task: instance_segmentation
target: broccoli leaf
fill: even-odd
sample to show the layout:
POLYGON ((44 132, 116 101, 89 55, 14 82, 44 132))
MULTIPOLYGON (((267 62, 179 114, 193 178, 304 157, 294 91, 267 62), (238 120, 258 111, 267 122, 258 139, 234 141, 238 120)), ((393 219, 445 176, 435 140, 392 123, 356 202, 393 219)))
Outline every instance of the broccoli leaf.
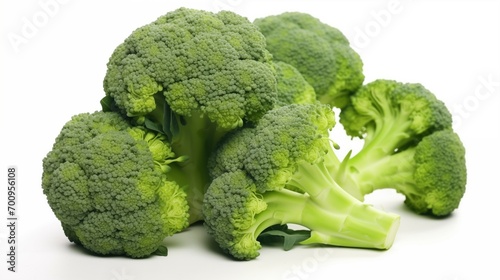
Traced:
POLYGON ((159 256, 168 256, 168 248, 165 246, 159 246, 158 249, 152 254, 159 256))
POLYGON ((275 243, 283 243, 283 250, 287 251, 293 248, 297 244, 307 239, 311 236, 310 230, 297 230, 289 229, 287 225, 279 225, 273 226, 267 229, 259 235, 258 239, 261 243, 269 245, 275 243))

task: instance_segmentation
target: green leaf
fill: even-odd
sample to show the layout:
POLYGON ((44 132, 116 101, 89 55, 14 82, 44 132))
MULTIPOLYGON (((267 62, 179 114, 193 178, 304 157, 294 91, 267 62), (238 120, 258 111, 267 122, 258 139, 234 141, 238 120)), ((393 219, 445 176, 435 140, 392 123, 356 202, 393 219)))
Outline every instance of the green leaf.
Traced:
POLYGON ((149 129, 153 131, 158 132, 162 134, 164 134, 163 127, 159 124, 153 121, 146 117, 144 122, 144 126, 149 129))
POLYGON ((311 236, 310 230, 297 230, 289 229, 287 225, 279 225, 273 226, 267 229, 259 235, 258 240, 260 242, 263 244, 267 244, 269 245, 274 243, 278 243, 283 245, 283 250, 287 251, 293 248, 297 244, 307 239, 311 236))
POLYGON ((163 120, 163 129, 169 140, 172 141, 173 137, 177 134, 179 129, 178 124, 175 118, 175 114, 170 107, 168 103, 164 100, 163 113, 164 111, 163 120))
POLYGON ((107 95, 101 99, 100 102, 102 109, 102 111, 106 112, 110 112, 115 110, 116 106, 114 102, 113 98, 108 95, 107 95))
POLYGON ((168 256, 168 250, 166 246, 161 246, 152 254, 159 256, 168 256))

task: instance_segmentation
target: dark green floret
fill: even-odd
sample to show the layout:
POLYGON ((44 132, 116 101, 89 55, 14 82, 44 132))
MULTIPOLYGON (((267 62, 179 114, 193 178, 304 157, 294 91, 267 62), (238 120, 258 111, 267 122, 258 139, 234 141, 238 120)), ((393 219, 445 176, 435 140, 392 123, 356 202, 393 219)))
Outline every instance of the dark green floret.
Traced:
POLYGON ((296 12, 286 12, 281 14, 259 18, 254 21, 266 38, 268 50, 272 53, 274 61, 282 61, 295 67, 313 87, 319 101, 341 108, 348 104, 350 95, 360 87, 364 81, 363 64, 360 57, 351 47, 347 39, 342 32, 335 28, 306 13, 296 12))
POLYGON ((49 204, 55 215, 60 221, 69 240, 81 245, 94 253, 102 255, 124 255, 136 258, 140 258, 164 251, 163 239, 188 227, 188 206, 186 195, 177 183, 168 179, 169 163, 177 160, 162 137, 143 128, 133 128, 116 113, 97 112, 92 114, 85 113, 74 116, 62 129, 51 150, 43 161, 43 171, 42 185, 49 204))

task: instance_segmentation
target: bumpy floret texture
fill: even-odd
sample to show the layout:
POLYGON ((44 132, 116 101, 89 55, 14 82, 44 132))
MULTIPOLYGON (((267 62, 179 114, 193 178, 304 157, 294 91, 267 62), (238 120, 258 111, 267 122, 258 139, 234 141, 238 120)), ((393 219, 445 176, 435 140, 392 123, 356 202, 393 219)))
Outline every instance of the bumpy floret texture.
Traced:
POLYGON ((244 171, 238 170, 237 171, 225 173, 215 179, 210 186, 210 189, 205 196, 204 211, 207 232, 212 236, 218 244, 223 244, 222 249, 237 259, 252 259, 258 257, 261 245, 257 240, 255 225, 255 216, 265 210, 267 206, 260 195, 256 193, 256 187, 251 178, 244 171))
MULTIPOLYGON (((166 179, 162 170, 156 164, 147 141, 135 138, 140 132, 129 132, 132 128, 115 113, 98 112, 93 114, 81 114, 74 117, 64 126, 53 147, 43 162, 44 171, 42 181, 42 185, 49 204, 56 216, 61 222, 66 234, 71 241, 82 245, 94 253, 105 255, 125 255, 136 258, 149 256, 161 246, 164 238, 187 227, 187 205, 186 196, 177 184, 166 179)), ((156 142, 152 151, 169 149, 161 149, 156 142)))
POLYGON ((303 104, 314 103, 316 100, 316 94, 313 87, 308 83, 297 69, 291 65, 283 62, 278 61, 273 64, 276 71, 277 87, 277 92, 278 96, 276 105, 283 106, 290 104, 303 104))
POLYGON ((276 81, 271 62, 271 55, 266 49, 265 37, 245 18, 231 12, 223 11, 216 14, 204 11, 185 8, 181 8, 160 17, 155 21, 135 30, 113 53, 108 63, 108 69, 104 82, 104 88, 107 95, 112 97, 118 108, 128 116, 136 117, 139 122, 143 121, 155 110, 162 110, 165 100, 174 112, 183 116, 190 116, 194 111, 205 116, 222 128, 232 128, 240 126, 246 119, 252 121, 257 119, 274 105, 276 97, 276 81))
POLYGON ((297 12, 287 12, 280 14, 257 19, 254 22, 266 37, 267 41, 267 47, 273 55, 274 60, 288 63, 295 67, 314 88, 318 99, 323 102, 341 108, 349 103, 349 95, 356 91, 362 84, 364 80, 364 75, 362 71, 363 64, 358 54, 351 48, 348 40, 339 30, 322 22, 309 14, 297 12))
POLYGON ((430 213, 436 216, 443 216, 449 214, 458 207, 465 192, 467 170, 466 172, 465 149, 458 135, 450 130, 442 130, 425 137, 422 140, 415 149, 415 153, 414 157, 415 165, 414 175, 415 181, 416 191, 406 193, 406 198, 405 203, 417 213, 430 213))
POLYGON ((249 143, 249 151, 244 161, 244 165, 249 174, 253 177, 260 191, 283 188, 295 172, 299 162, 316 163, 330 150, 328 138, 328 132, 335 124, 334 114, 329 106, 313 103, 315 104, 292 104, 269 111, 258 123, 255 136, 249 143))

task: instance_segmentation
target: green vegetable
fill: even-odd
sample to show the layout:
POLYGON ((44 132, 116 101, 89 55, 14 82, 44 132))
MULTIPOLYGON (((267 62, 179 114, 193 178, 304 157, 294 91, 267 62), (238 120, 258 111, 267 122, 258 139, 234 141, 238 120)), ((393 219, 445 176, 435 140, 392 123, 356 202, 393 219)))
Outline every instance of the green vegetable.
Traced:
POLYGON ((215 177, 205 195, 203 212, 205 216, 205 223, 208 231, 223 249, 237 259, 249 260, 257 257, 261 246, 257 238, 267 229, 273 226, 292 223, 303 226, 310 230, 310 235, 304 240, 299 239, 299 244, 324 244, 340 246, 387 249, 392 246, 399 223, 399 216, 378 210, 357 200, 342 189, 329 174, 326 162, 333 151, 328 135, 335 122, 333 112, 328 106, 315 103, 301 105, 295 104, 277 108, 264 115, 255 128, 242 129, 228 136, 210 162, 214 170, 211 174, 215 177), (248 149, 235 149, 238 145, 248 149))
POLYGON ((442 101, 438 100, 436 96, 419 84, 405 84, 390 80, 377 80, 366 85, 352 97, 352 104, 343 110, 340 115, 340 120, 349 135, 364 138, 364 146, 358 153, 349 156, 341 162, 332 159, 333 164, 329 167, 339 184, 356 197, 362 200, 365 195, 381 188, 392 188, 406 196, 405 202, 415 213, 427 213, 438 216, 448 215, 457 208, 465 192, 466 178, 465 149, 457 134, 453 132, 451 126, 452 122, 451 115, 442 101))
POLYGON ((377 80, 363 86, 363 62, 340 31, 305 13, 291 12, 255 20, 254 24, 243 17, 227 10, 217 13, 185 8, 181 8, 163 15, 154 21, 136 29, 114 50, 108 62, 103 84, 105 95, 101 101, 102 111, 75 115, 62 128, 51 149, 43 160, 42 188, 48 202, 69 240, 98 255, 122 255, 135 258, 169 254, 163 240, 200 221, 222 249, 236 259, 245 260, 256 258, 263 244, 281 243, 286 251, 300 244, 386 249, 392 247, 399 225, 400 216, 379 210, 363 202, 365 195, 381 188, 392 188, 406 196, 405 203, 416 213, 446 216, 457 208, 465 191, 466 180, 465 149, 459 137, 452 129, 451 116, 444 103, 420 84, 405 84, 389 80, 377 80), (340 147, 328 137, 336 122, 332 106, 340 109, 340 120, 347 134, 365 140, 360 152, 349 152, 343 161, 337 157, 334 150, 340 147))
POLYGON ((254 22, 266 37, 267 47, 272 54, 275 61, 282 61, 295 67, 313 87, 319 101, 341 108, 348 104, 350 95, 360 87, 364 81, 363 64, 358 54, 351 48, 348 40, 339 30, 322 22, 311 15, 299 12, 287 12, 280 14, 257 19, 254 22))
POLYGON ((43 160, 43 170, 42 185, 49 204, 56 216, 60 220, 65 233, 71 241, 82 245, 93 253, 105 255, 125 255, 136 258, 146 257, 152 254, 167 254, 162 243, 164 238, 182 230, 188 226, 188 206, 186 195, 176 182, 169 179, 169 164, 178 160, 164 141, 162 136, 142 128, 132 127, 116 113, 96 112, 92 114, 85 113, 77 115, 65 124, 55 142, 53 148, 43 160))
POLYGON ((130 118, 137 124, 156 130, 166 135, 174 153, 187 159, 175 164, 173 175, 178 183, 183 187, 190 198, 190 223, 201 220, 201 205, 204 192, 209 183, 208 171, 206 167, 208 156, 223 136, 230 131, 256 121, 268 110, 275 106, 277 96, 276 89, 276 77, 271 60, 271 54, 267 51, 265 38, 252 23, 243 17, 231 12, 223 11, 216 14, 199 10, 181 8, 160 17, 155 21, 135 30, 113 53, 108 63, 108 69, 104 81, 104 88, 106 95, 102 102, 105 110, 117 111, 130 118))

